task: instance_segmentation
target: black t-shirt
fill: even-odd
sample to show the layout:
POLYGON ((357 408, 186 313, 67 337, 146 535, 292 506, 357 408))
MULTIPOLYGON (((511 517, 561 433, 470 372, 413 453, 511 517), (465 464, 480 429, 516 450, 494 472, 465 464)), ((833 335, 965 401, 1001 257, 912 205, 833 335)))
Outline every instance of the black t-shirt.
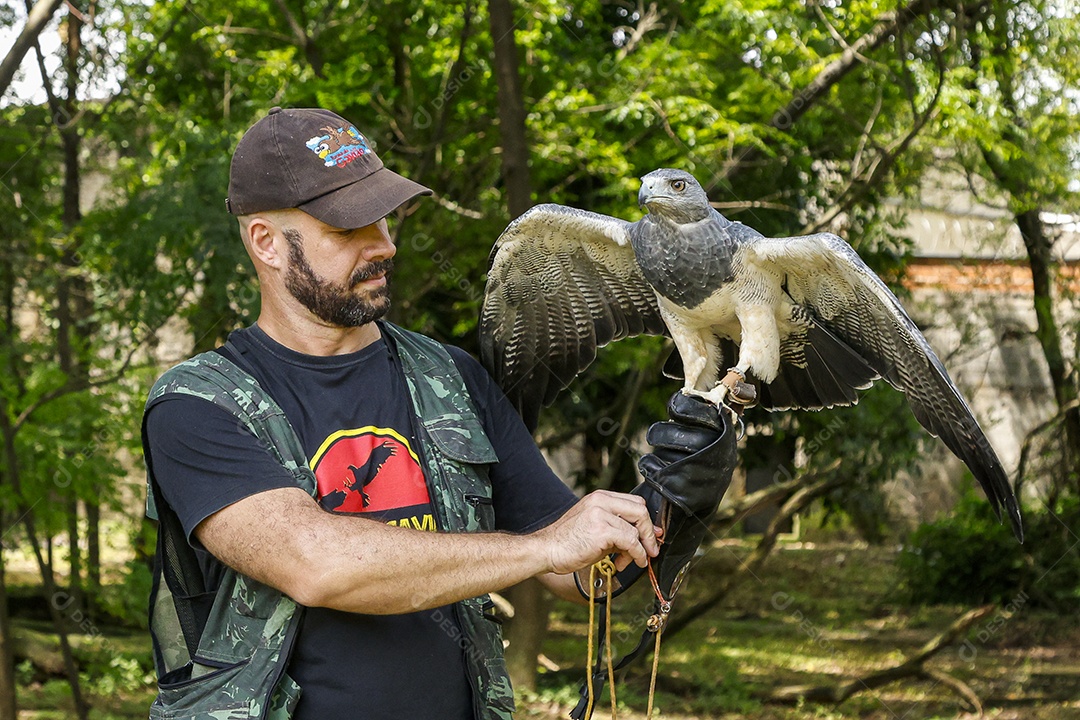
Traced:
MULTIPOLYGON (((229 346, 218 350, 255 377, 282 408, 299 437, 318 481, 318 501, 330 512, 356 513, 423 530, 437 530, 424 474, 417 460, 412 411, 404 379, 384 339, 348 356, 305 356, 276 343, 256 325, 231 334, 229 346)), ((459 630, 451 606, 402 615, 367 615, 307 607, 288 671, 303 689, 296 720, 347 718, 444 719, 474 717, 459 630)), ((155 476, 166 501, 177 513, 213 588, 223 567, 192 536, 193 529, 209 515, 243 498, 270 489, 295 486, 291 478, 249 432, 230 415, 207 400, 176 395, 153 406, 146 421, 155 476)), ((553 521, 577 500, 574 495, 549 469, 518 416, 481 365, 460 349, 446 346, 467 385, 499 460, 490 470, 497 529, 523 533, 553 521)))

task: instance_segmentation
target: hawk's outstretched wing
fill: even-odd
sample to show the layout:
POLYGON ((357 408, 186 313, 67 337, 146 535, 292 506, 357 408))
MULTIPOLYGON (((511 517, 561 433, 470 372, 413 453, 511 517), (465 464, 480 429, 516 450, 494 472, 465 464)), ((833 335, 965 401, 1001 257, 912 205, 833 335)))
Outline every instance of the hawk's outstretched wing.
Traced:
POLYGON ((788 336, 780 375, 774 383, 762 387, 761 398, 765 407, 820 407, 822 403, 799 401, 827 395, 834 384, 837 399, 854 390, 844 377, 866 384, 879 376, 904 393, 919 423, 939 438, 972 470, 999 516, 1004 506, 1018 537, 1022 537, 1019 511, 1002 465, 938 357, 893 294, 842 238, 826 233, 798 237, 769 239, 752 231, 742 236, 741 259, 777 274, 791 300, 805 317, 807 330, 788 336), (832 365, 832 371, 823 377, 818 366, 832 365))
POLYGON ((540 409, 547 404, 595 359, 597 348, 617 339, 644 333, 661 335, 667 331, 661 318, 655 294, 639 270, 628 236, 629 223, 612 217, 552 204, 533 207, 504 230, 492 251, 480 324, 480 343, 482 362, 514 404, 531 430, 535 429, 540 409))

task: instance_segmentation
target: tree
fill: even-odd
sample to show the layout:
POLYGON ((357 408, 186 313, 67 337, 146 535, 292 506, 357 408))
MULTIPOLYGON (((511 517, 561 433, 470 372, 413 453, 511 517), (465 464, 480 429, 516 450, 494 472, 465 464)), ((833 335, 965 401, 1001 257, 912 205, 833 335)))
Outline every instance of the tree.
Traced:
MULTIPOLYGON (((532 204, 529 164, 529 146, 526 136, 525 112, 521 86, 513 9, 510 0, 489 0, 488 7, 490 28, 495 54, 495 74, 497 79, 503 181, 507 191, 507 203, 511 220, 525 212, 532 204)), ((531 579, 519 584, 506 592, 514 611, 514 616, 506 629, 507 646, 506 661, 515 687, 535 690, 537 661, 546 631, 549 606, 546 593, 536 579, 531 579)))
MULTIPOLYGON (((136 352, 173 312, 147 313, 141 297, 154 277, 155 255, 149 252, 149 265, 124 267, 131 258, 131 237, 101 234, 102 210, 98 206, 86 215, 85 182, 116 162, 99 131, 102 106, 85 99, 94 72, 103 70, 103 55, 97 54, 111 20, 122 16, 123 6, 96 7, 100 14, 72 5, 62 19, 65 41, 59 78, 47 74, 40 49, 35 48, 49 103, 46 108, 12 105, 4 109, 3 210, 0 224, 10 241, 4 248, 3 315, 0 353, 6 370, 0 389, 0 434, 3 440, 0 472, 5 516, 22 526, 22 540, 30 546, 41 574, 44 606, 53 619, 76 716, 86 717, 89 709, 80 685, 79 670, 67 637, 71 628, 99 598, 90 595, 84 609, 82 574, 94 577, 94 520, 99 506, 117 506, 118 480, 127 473, 116 454, 133 446, 142 376, 132 369, 136 352), (53 536, 68 534, 68 578, 71 586, 65 589, 53 551, 53 536), (80 505, 85 507, 90 535, 90 568, 81 563, 80 505)), ((4 651, 0 673, 0 718, 14 712, 15 701, 10 651, 4 651)), ((0 613, 0 641, 11 643, 11 623, 0 613)))
POLYGON ((0 96, 5 94, 26 54, 35 43, 36 39, 62 3, 62 0, 37 0, 36 4, 29 8, 26 24, 5 56, 0 63, 0 96))
POLYGON ((1080 69, 1068 50, 1078 31, 1076 11, 1055 1, 1003 2, 996 0, 970 9, 963 30, 969 66, 963 89, 966 106, 956 108, 956 137, 976 152, 960 152, 968 172, 983 178, 992 194, 1003 201, 1013 215, 1025 247, 1033 282, 1033 301, 1037 325, 1034 333, 1047 365, 1059 416, 1052 428, 1058 435, 1056 455, 1060 460, 1049 495, 1052 507, 1062 492, 1080 495, 1080 379, 1066 357, 1056 310, 1054 236, 1041 217, 1049 208, 1078 210, 1071 184, 1077 182, 1076 147, 1070 140, 1080 129, 1076 103, 1063 99, 1063 91, 1075 92, 1080 83, 1080 69))

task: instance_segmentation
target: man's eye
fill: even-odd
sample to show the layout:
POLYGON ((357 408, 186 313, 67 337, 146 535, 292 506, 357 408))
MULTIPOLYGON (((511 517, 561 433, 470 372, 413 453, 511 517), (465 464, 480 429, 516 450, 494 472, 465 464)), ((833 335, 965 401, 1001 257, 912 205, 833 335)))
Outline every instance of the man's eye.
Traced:
POLYGON ((686 186, 686 182, 682 180, 674 180, 671 184, 673 189, 678 192, 682 192, 686 186))

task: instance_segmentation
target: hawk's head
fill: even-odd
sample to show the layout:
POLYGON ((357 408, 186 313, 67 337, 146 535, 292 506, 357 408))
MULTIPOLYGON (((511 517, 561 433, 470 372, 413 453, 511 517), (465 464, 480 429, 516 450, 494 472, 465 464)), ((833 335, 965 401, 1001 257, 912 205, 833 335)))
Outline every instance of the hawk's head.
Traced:
POLYGON ((646 207, 650 213, 658 215, 679 224, 695 222, 706 218, 710 213, 711 207, 705 191, 691 174, 678 169, 662 168, 643 176, 638 198, 639 206, 646 207))

